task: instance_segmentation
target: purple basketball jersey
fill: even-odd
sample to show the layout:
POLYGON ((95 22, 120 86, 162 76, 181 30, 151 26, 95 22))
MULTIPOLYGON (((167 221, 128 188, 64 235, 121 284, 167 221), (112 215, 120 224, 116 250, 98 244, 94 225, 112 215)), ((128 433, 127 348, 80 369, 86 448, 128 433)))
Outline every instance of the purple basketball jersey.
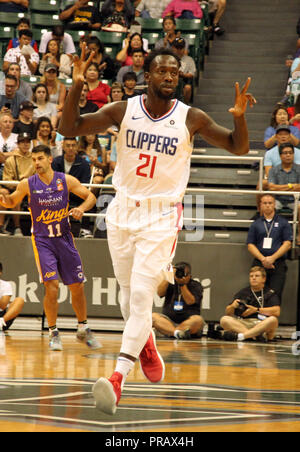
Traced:
POLYGON ((54 172, 54 177, 49 185, 44 184, 37 174, 29 178, 28 180, 30 192, 30 200, 29 207, 32 219, 32 232, 34 236, 51 238, 60 237, 70 233, 70 227, 68 211, 69 211, 69 193, 64 173, 54 172))

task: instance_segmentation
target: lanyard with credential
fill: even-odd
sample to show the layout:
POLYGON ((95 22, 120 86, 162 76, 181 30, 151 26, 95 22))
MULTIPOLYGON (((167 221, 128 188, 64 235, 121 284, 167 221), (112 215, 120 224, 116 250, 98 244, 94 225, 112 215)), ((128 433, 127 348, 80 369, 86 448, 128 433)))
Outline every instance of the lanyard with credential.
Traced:
POLYGON ((264 292, 262 288, 261 293, 261 297, 257 297, 256 293, 251 289, 251 291, 253 295, 257 301, 259 305, 261 308, 264 307, 264 292), (261 301, 258 299, 261 298, 261 301))
POLYGON ((264 226, 267 234, 267 238, 269 238, 273 228, 275 220, 273 220, 269 229, 268 228, 266 224, 266 222, 264 219, 264 226))

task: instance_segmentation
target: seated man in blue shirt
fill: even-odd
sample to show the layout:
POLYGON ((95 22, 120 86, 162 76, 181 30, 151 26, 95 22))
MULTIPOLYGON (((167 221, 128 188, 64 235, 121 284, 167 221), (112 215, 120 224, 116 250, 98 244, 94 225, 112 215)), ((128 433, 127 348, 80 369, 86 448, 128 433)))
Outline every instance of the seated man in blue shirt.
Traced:
MULTIPOLYGON (((268 175, 271 167, 274 167, 281 164, 281 161, 279 151, 279 146, 282 144, 291 142, 290 137, 290 127, 287 125, 281 125, 276 128, 277 145, 265 152, 264 164, 266 179, 268 179, 268 175)), ((294 148, 295 153, 294 157, 294 161, 296 164, 300 164, 300 149, 294 148)))
MULTIPOLYGON (((293 192, 300 192, 300 165, 294 164, 294 146, 290 143, 279 145, 279 152, 281 160, 281 164, 271 168, 269 172, 268 181, 268 187, 270 191, 293 192)), ((294 196, 288 195, 280 195, 276 197, 276 209, 279 210, 287 207, 293 210, 294 208, 295 200, 294 196)), ((300 230, 298 230, 297 244, 300 244, 300 230)))
POLYGON ((260 266, 265 268, 267 275, 266 285, 274 290, 281 299, 286 277, 287 268, 286 263, 286 254, 291 247, 293 239, 293 234, 291 226, 285 218, 276 214, 275 205, 275 197, 269 194, 262 196, 260 207, 261 217, 254 221, 249 230, 247 241, 248 249, 254 258, 252 266, 260 266))

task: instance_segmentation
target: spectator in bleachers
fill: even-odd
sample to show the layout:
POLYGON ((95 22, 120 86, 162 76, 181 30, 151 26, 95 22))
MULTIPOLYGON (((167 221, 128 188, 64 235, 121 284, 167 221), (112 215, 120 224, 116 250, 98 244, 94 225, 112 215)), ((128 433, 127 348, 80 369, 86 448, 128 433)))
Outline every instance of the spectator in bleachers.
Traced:
MULTIPOLYGON (((31 149, 31 140, 32 136, 27 133, 20 133, 17 138, 17 142, 18 146, 5 161, 3 173, 3 180, 8 181, 20 181, 33 175, 35 171, 32 161, 30 147, 31 149)), ((14 227, 14 236, 22 236, 23 234, 20 225, 20 215, 13 215, 14 227)), ((16 185, 9 185, 5 187, 11 191, 11 193, 16 190, 16 185)), ((21 211, 21 203, 12 210, 21 211)))
POLYGON ((111 90, 110 98, 111 102, 119 101, 124 100, 124 96, 125 94, 124 89, 122 83, 117 82, 113 82, 115 83, 112 83, 111 90))
POLYGON ((39 63, 39 55, 33 48, 30 44, 32 40, 32 30, 23 30, 19 31, 19 46, 9 49, 4 56, 3 71, 5 72, 8 68, 11 63, 19 63, 21 70, 21 76, 26 76, 35 74, 39 63))
MULTIPOLYGON (((277 144, 277 139, 276 128, 280 125, 289 125, 289 119, 287 108, 283 104, 278 104, 273 111, 271 117, 271 122, 269 127, 265 130, 264 137, 264 144, 267 149, 271 149, 273 147, 277 144)), ((290 134, 289 141, 296 146, 299 145, 300 139, 300 130, 297 129, 297 127, 291 125, 289 126, 290 134)))
POLYGON ((5 78, 5 94, 0 95, 0 111, 2 112, 11 113, 14 118, 17 119, 19 115, 19 109, 22 102, 26 101, 26 98, 21 94, 17 92, 17 88, 18 82, 17 78, 13 75, 7 74, 5 78))
POLYGON ((29 0, 12 0, 8 2, 4 1, 0 3, 0 12, 19 13, 23 13, 28 11, 29 4, 29 0))
POLYGON ((5 112, 0 114, 0 181, 2 178, 4 164, 6 160, 17 147, 17 134, 12 132, 14 125, 14 119, 10 112, 5 112))
MULTIPOLYGON (((78 155, 78 145, 76 137, 64 137, 63 142, 63 155, 59 156, 54 159, 52 163, 52 167, 54 171, 62 172, 66 174, 69 174, 76 178, 82 183, 90 184, 91 175, 90 166, 83 158, 78 155)), ((83 217, 82 222, 82 228, 80 234, 83 237, 89 238, 93 236, 89 228, 89 217, 83 217)), ((70 192, 70 208, 76 207, 82 203, 81 199, 70 192)))
MULTIPOLYGON (((176 21, 174 18, 170 16, 166 16, 163 20, 163 28, 165 35, 165 37, 158 40, 155 45, 155 49, 166 48, 171 48, 173 43, 176 38, 180 38, 181 37, 181 33, 180 31, 176 31, 176 21)), ((188 43, 186 39, 186 54, 188 51, 188 43)))
POLYGON ((94 56, 91 62, 97 63, 98 65, 100 77, 107 80, 114 79, 116 76, 117 71, 117 67, 113 59, 105 53, 105 48, 102 42, 95 36, 90 36, 87 41, 87 59, 91 51, 94 51, 94 56))
POLYGON ((112 30, 117 31, 125 31, 129 28, 133 21, 135 16, 135 12, 134 7, 130 1, 131 0, 106 0, 103 4, 101 9, 102 25, 102 29, 112 30))
POLYGON ((103 83, 100 79, 100 72, 99 74, 98 64, 92 62, 88 67, 86 71, 86 80, 89 87, 89 91, 87 95, 87 100, 89 100, 97 105, 99 109, 104 105, 109 102, 110 87, 107 83, 103 83))
POLYGON ((64 79, 71 77, 72 69, 73 58, 71 54, 65 54, 60 52, 60 47, 59 42, 55 39, 50 39, 47 45, 46 51, 43 55, 40 61, 39 70, 40 74, 44 74, 45 67, 49 64, 55 65, 58 71, 58 77, 64 79))
POLYGON ((225 11, 226 7, 226 1, 228 0, 209 0, 209 13, 213 27, 214 33, 218 35, 222 35, 223 34, 225 30, 221 27, 219 23, 225 11))
POLYGON ((162 17, 162 14, 165 9, 170 2, 170 0, 141 0, 138 4, 135 11, 135 15, 138 17, 147 18, 154 18, 158 19, 162 17))
POLYGON ((203 12, 199 3, 198 0, 171 0, 163 12, 162 17, 168 16, 172 16, 176 18, 185 19, 194 19, 203 17, 203 12))
POLYGON ((148 50, 148 41, 142 38, 142 35, 136 32, 131 35, 129 33, 123 42, 123 47, 121 51, 117 54, 116 59, 118 62, 122 63, 122 66, 129 66, 133 64, 132 54, 136 50, 141 50, 146 54, 148 50))
POLYGON ((98 110, 98 106, 94 103, 86 99, 89 91, 89 87, 87 82, 84 82, 79 102, 80 114, 80 115, 88 113, 93 113, 97 111, 98 110))
POLYGON ((56 137, 56 133, 53 128, 52 124, 48 117, 44 116, 40 116, 35 125, 35 131, 34 135, 33 146, 44 145, 48 146, 50 148, 52 157, 55 158, 61 154, 61 150, 57 147, 55 139, 56 137))
MULTIPOLYGON (((17 137, 18 135, 12 132, 14 124, 14 120, 10 112, 0 113, 0 181, 2 180, 4 165, 6 160, 17 147, 17 137)), ((1 213, 0 218, 0 235, 9 235, 9 233, 4 229, 5 215, 1 213)), ((9 190, 4 186, 0 186, 0 194, 9 194, 9 190)), ((2 207, 1 210, 7 210, 2 207)))
POLYGON ((100 30, 101 26, 101 16, 99 10, 95 5, 91 5, 89 0, 77 0, 71 4, 67 5, 59 15, 59 19, 64 22, 65 27, 69 29, 82 30, 100 30))
POLYGON ((137 95, 136 91, 135 93, 135 89, 137 82, 137 76, 135 72, 131 71, 126 73, 123 75, 123 84, 125 93, 124 96, 123 100, 126 100, 137 95))
POLYGON ((20 108, 20 112, 18 120, 14 123, 13 133, 18 133, 16 134, 24 133, 28 134, 32 140, 34 135, 33 112, 35 108, 36 108, 33 103, 29 101, 26 101, 21 103, 20 108))
MULTIPOLYGON (((78 143, 78 155, 83 158, 89 163, 92 176, 92 184, 103 184, 104 177, 107 172, 107 155, 105 149, 101 147, 97 135, 88 135, 86 136, 81 136, 78 143)), ((95 195, 97 197, 99 193, 99 188, 92 188, 92 191, 95 195)))
POLYGON ((132 53, 132 58, 133 62, 132 65, 128 66, 123 66, 119 71, 117 75, 117 81, 122 84, 124 75, 129 72, 133 72, 136 74, 137 78, 137 88, 139 84, 140 85, 144 85, 145 84, 144 75, 144 71, 143 67, 144 65, 145 55, 143 51, 141 50, 134 50, 132 53))
POLYGON ((42 34, 42 36, 39 48, 39 52, 43 55, 46 51, 47 45, 50 39, 57 39, 60 43, 60 52, 67 54, 76 54, 76 49, 73 40, 72 36, 68 33, 64 33, 64 27, 61 25, 54 26, 52 31, 46 32, 42 34))
POLYGON ((300 131, 300 96, 298 96, 296 101, 294 105, 290 107, 287 108, 287 109, 289 116, 289 123, 291 127, 297 127, 300 131))
MULTIPOLYGON (((288 194, 276 196, 276 209, 280 210, 287 207, 292 210, 294 210, 295 202, 294 196, 289 195, 290 192, 300 192, 300 165, 294 164, 294 146, 289 143, 279 145, 279 152, 281 160, 281 164, 271 168, 268 177, 268 188, 272 191, 282 191, 288 194)), ((297 245, 300 245, 300 228, 298 228, 297 245)), ((300 205, 299 208, 298 216, 299 218, 300 210, 300 205)))
MULTIPOLYGON (((291 143, 291 139, 290 126, 281 124, 276 129, 276 134, 277 144, 272 148, 266 152, 264 159, 264 163, 266 178, 268 178, 268 175, 271 168, 281 164, 281 161, 279 151, 279 145, 287 143, 291 143)), ((295 148, 295 163, 300 165, 300 149, 295 148)))
POLYGON ((181 65, 179 73, 180 78, 178 86, 180 90, 182 87, 182 93, 179 92, 175 97, 179 99, 183 97, 183 102, 189 104, 192 98, 193 92, 193 88, 194 78, 196 74, 196 66, 193 58, 186 54, 186 41, 182 38, 176 38, 172 44, 172 48, 179 57, 181 62, 181 65))
MULTIPOLYGON (((16 29, 17 33, 22 30, 27 29, 29 30, 30 28, 30 21, 28 18, 24 17, 22 18, 20 18, 16 26, 16 29)), ((15 48, 19 46, 19 41, 18 37, 17 37, 10 39, 10 40, 7 47, 7 51, 12 48, 15 48)), ((38 54, 38 47, 37 43, 33 38, 31 42, 30 43, 30 44, 34 49, 38 54)))
MULTIPOLYGON (((15 76, 17 80, 17 86, 16 93, 18 93, 24 96, 27 100, 31 100, 32 98, 32 90, 31 85, 27 82, 21 79, 21 72, 20 65, 17 63, 10 63, 10 64, 7 70, 6 74, 9 74, 15 76)), ((0 94, 4 94, 5 92, 5 79, 0 81, 0 94)))
POLYGON ((42 83, 38 83, 34 88, 33 93, 33 104, 37 107, 34 111, 33 116, 34 123, 41 117, 47 117, 51 123, 52 127, 56 128, 58 120, 57 115, 57 109, 55 104, 49 102, 49 95, 48 90, 46 85, 42 83))
POLYGON ((56 105, 57 113, 57 118, 59 122, 59 120, 64 104, 66 96, 66 88, 64 84, 58 79, 58 73, 57 66, 52 63, 45 65, 44 71, 44 75, 41 77, 40 82, 45 84, 47 87, 49 95, 49 101, 56 105))
POLYGON ((250 227, 247 240, 248 250, 254 258, 252 266, 260 266, 265 268, 267 275, 266 284, 277 293, 280 299, 282 294, 286 278, 287 267, 286 262, 286 255, 290 248, 293 240, 293 234, 291 226, 286 219, 276 213, 275 204, 275 196, 267 194, 262 196, 260 209, 261 215, 250 227))

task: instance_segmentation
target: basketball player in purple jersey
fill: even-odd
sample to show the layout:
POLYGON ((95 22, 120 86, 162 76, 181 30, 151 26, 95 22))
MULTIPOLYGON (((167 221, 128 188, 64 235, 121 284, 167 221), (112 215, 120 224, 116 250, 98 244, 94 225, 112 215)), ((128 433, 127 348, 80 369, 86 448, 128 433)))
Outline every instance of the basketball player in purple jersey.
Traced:
POLYGON ((58 301, 59 275, 65 285, 69 287, 72 297, 72 305, 78 320, 77 338, 93 349, 100 348, 99 344, 92 334, 87 324, 87 310, 84 289, 84 276, 80 256, 75 246, 70 227, 69 216, 71 214, 75 220, 81 220, 83 214, 94 206, 96 201, 95 196, 73 176, 53 171, 51 166, 52 160, 50 149, 46 146, 40 145, 32 149, 32 158, 36 174, 29 178, 21 181, 16 190, 10 195, 0 195, 0 205, 11 209, 21 202, 26 195, 28 197, 32 223, 32 240, 34 253, 41 281, 45 286, 44 309, 48 322, 50 337, 49 345, 51 350, 58 351, 62 350, 62 344, 56 324, 58 312, 58 301), (71 192, 83 199, 83 204, 69 211, 69 192, 71 192))
POLYGON ((143 374, 152 383, 162 381, 165 373, 164 363, 156 347, 154 334, 152 330, 152 308, 154 295, 162 278, 173 277, 170 264, 175 252, 178 232, 182 224, 182 212, 181 203, 188 181, 193 137, 197 132, 208 142, 215 146, 223 148, 236 155, 243 155, 249 151, 248 130, 244 114, 248 103, 252 106, 257 101, 246 91, 251 83, 249 77, 241 91, 237 82, 235 86, 235 105, 228 110, 233 115, 234 127, 232 131, 218 125, 203 111, 186 105, 173 98, 179 78, 180 60, 171 50, 152 51, 145 60, 144 68, 148 91, 147 95, 137 96, 126 101, 114 102, 103 107, 94 114, 80 115, 78 104, 84 81, 85 72, 93 56, 93 52, 85 61, 86 51, 84 46, 80 58, 74 57, 73 84, 65 103, 58 131, 65 136, 84 135, 102 132, 114 124, 120 128, 117 141, 117 163, 113 178, 116 194, 107 211, 106 220, 109 247, 116 277, 120 286, 120 305, 125 324, 120 352, 115 370, 110 378, 100 378, 94 385, 93 392, 97 408, 105 413, 115 414, 125 380, 135 361, 139 360, 143 374))

